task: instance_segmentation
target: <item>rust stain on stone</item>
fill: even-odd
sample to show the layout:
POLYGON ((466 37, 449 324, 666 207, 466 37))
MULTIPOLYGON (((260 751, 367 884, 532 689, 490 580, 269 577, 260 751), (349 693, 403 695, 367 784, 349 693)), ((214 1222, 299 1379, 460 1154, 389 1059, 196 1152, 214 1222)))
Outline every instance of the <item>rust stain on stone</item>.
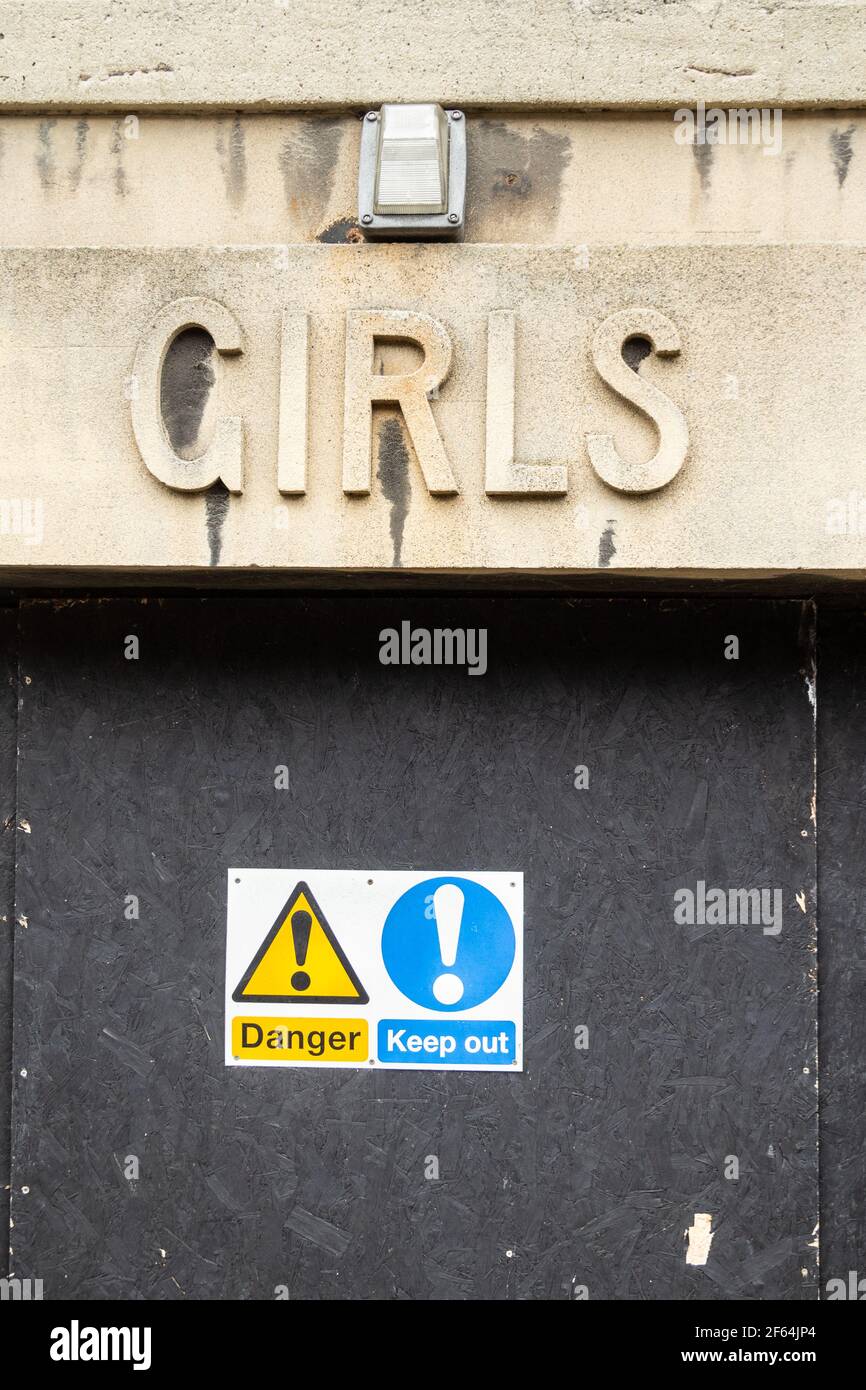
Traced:
POLYGON ((347 217, 336 220, 317 234, 316 239, 320 242, 328 244, 362 244, 365 240, 362 230, 354 219, 347 217))

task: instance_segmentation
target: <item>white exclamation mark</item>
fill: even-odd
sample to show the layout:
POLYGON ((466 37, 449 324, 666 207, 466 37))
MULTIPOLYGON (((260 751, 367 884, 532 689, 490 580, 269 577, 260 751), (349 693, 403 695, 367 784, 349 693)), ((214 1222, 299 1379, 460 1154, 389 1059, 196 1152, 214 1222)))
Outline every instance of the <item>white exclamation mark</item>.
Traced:
POLYGON ((452 884, 444 884, 433 893, 433 906, 439 940, 441 961, 446 970, 433 981, 433 993, 439 1002, 446 1005, 453 1005, 463 997, 464 984, 458 975, 449 972, 456 962, 465 896, 459 886, 452 884))

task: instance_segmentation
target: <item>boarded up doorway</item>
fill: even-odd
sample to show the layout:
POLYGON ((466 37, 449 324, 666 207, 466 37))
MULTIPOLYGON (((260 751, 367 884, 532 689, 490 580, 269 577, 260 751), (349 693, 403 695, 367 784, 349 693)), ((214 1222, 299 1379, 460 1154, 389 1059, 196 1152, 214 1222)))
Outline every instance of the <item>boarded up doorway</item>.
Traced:
POLYGON ((46 1297, 272 1299, 280 1286, 293 1298, 535 1299, 540 1298, 808 1298, 817 1295, 813 1232, 817 1220, 814 761, 810 608, 799 603, 360 594, 327 596, 30 601, 20 607, 17 840, 14 972, 13 1273, 43 1279, 46 1297), (523 869, 526 893, 526 1071, 519 1075, 227 1070, 221 1057, 226 868, 274 866, 523 869), (489 669, 477 678, 458 668, 381 665, 379 632, 407 620, 417 627, 486 627, 489 669), (708 888, 779 890, 784 911, 778 934, 756 925, 675 922, 675 893, 708 888), (692 1236, 692 1264, 685 1232, 708 1213, 712 1241, 692 1236), (729 636, 739 639, 739 659, 725 659, 729 636), (288 768, 288 787, 274 787, 277 767, 288 768))

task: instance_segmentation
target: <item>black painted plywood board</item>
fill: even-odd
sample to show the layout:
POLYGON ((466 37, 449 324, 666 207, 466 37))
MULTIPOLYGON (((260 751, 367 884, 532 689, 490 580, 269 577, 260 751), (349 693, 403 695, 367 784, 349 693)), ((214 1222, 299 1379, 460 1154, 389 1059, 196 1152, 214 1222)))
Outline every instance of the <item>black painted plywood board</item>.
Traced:
MULTIPOLYGON (((820 1005, 821 1285, 826 1297, 828 1281, 841 1280, 847 1296, 860 1279, 866 1278, 866 1081, 866 860, 863 849, 866 832, 866 616, 861 610, 822 609, 819 624, 818 798, 820 835, 819 872, 820 931, 819 936, 820 1005)), ((838 1295, 838 1284, 828 1292, 838 1295)))
POLYGON ((280 1285, 294 1298, 569 1299, 584 1285, 592 1299, 815 1297, 817 1195, 814 938, 814 724, 809 694, 811 611, 799 603, 366 595, 313 597, 35 602, 24 604, 19 806, 33 833, 19 837, 18 908, 30 925, 16 939, 13 1269, 44 1280, 46 1298, 272 1298, 280 1285), (521 1075, 225 1069, 222 1054, 226 868, 299 865, 333 868, 521 868, 526 876, 526 1071, 521 1075), (488 628, 489 672, 379 665, 379 630, 407 619, 416 625, 488 628), (673 894, 702 880, 709 886, 780 889, 784 917, 777 937, 756 926, 677 926, 673 894), (712 1213, 714 1237, 706 1266, 687 1265, 684 1233, 698 1213, 712 1213), (724 660, 725 637, 739 636, 740 660, 724 660), (128 634, 140 638, 139 660, 123 659, 128 634), (274 789, 274 769, 289 767, 289 790, 274 789), (589 767, 589 789, 574 788, 576 765, 589 767), (139 898, 139 920, 124 919, 125 898, 139 898), (577 1026, 589 1027, 589 1049, 574 1048, 577 1026), (424 1178, 430 1155, 438 1158, 439 1180, 424 1178))
MULTIPOLYGON (((8 1229, 10 1166, 11 1072, 12 1060, 12 975, 14 920, 14 878, 16 818, 17 630, 17 609, 13 606, 1 606, 0 611, 0 1223, 4 1232, 8 1229)), ((8 1241, 4 1239, 0 1244, 0 1277, 8 1272, 8 1241)))

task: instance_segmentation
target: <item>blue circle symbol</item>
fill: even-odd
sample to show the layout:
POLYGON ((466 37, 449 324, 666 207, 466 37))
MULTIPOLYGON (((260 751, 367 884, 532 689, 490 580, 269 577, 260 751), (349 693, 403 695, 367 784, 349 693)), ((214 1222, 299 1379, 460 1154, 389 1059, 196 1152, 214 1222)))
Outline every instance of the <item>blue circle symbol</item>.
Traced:
POLYGON ((515 955, 515 931, 508 912, 496 894, 473 880, 457 877, 436 877, 421 882, 404 892, 388 913, 382 935, 382 959, 393 982, 406 997, 425 1008, 445 1012, 472 1009, 497 993, 510 973, 515 955))

